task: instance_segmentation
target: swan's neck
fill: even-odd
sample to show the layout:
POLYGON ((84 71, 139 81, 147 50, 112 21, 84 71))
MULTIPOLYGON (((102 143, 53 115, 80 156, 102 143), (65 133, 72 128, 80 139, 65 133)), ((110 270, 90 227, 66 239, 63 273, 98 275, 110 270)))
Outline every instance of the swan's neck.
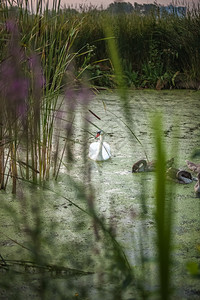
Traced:
POLYGON ((103 140, 104 139, 103 135, 100 135, 99 148, 98 146, 97 158, 100 160, 104 159, 103 158, 102 154, 103 140))

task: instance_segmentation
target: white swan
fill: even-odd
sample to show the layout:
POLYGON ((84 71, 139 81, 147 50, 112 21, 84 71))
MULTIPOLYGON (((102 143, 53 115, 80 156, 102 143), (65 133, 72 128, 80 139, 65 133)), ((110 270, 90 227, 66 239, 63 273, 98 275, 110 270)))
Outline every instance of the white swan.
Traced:
POLYGON ((97 142, 91 143, 89 149, 89 158, 96 161, 102 161, 107 160, 111 157, 111 153, 109 144, 105 142, 103 142, 104 137, 104 133, 102 130, 97 132, 96 138, 100 136, 100 140, 97 142))

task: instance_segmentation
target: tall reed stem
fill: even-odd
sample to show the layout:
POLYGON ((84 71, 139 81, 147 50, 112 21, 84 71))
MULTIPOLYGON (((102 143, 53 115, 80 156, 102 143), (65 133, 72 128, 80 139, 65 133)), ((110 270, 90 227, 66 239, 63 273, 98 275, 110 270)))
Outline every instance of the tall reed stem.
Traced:
POLYGON ((158 257, 159 271, 160 291, 160 295, 161 299, 166 300, 170 298, 170 291, 171 285, 170 278, 171 256, 171 248, 172 214, 172 200, 171 195, 167 192, 166 177, 166 157, 165 148, 164 144, 162 140, 162 120, 160 116, 157 116, 154 121, 155 142, 156 150, 155 156, 157 161, 156 162, 156 188, 155 192, 156 210, 156 218, 157 240, 158 257))

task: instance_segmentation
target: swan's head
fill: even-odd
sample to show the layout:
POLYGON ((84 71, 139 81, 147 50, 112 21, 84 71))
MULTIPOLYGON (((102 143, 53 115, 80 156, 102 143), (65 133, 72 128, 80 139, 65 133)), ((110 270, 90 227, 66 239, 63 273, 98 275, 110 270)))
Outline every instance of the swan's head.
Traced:
POLYGON ((99 136, 104 134, 105 133, 101 130, 99 131, 98 131, 95 138, 98 138, 99 136))

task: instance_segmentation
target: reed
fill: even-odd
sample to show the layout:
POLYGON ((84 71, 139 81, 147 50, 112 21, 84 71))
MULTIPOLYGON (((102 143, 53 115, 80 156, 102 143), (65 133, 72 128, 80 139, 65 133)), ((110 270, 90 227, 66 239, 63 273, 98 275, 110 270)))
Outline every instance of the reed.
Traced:
POLYGON ((171 292, 172 288, 171 277, 172 257, 172 233, 173 205, 172 201, 173 197, 173 189, 169 193, 166 178, 166 153, 165 146, 163 142, 162 133, 162 120, 160 116, 157 116, 154 121, 155 142, 156 150, 155 154, 157 162, 156 167, 156 177, 155 196, 156 208, 155 215, 157 235, 156 241, 158 250, 159 277, 160 287, 160 295, 161 299, 170 299, 171 292))

